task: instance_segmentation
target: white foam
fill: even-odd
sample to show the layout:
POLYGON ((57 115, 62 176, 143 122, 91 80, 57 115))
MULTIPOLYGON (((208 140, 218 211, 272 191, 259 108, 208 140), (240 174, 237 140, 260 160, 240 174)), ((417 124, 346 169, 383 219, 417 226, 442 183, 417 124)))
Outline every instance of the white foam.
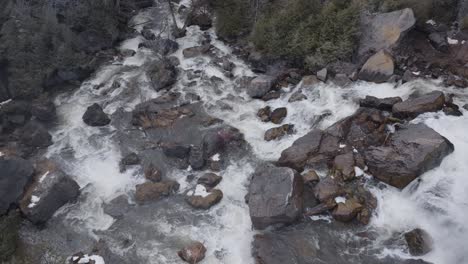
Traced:
POLYGON ((40 197, 33 195, 31 197, 30 205, 29 203, 28 208, 34 208, 40 200, 40 197))
POLYGON ((89 261, 94 261, 95 264, 105 264, 105 263, 104 259, 100 256, 96 255, 90 255, 92 256, 86 255, 84 255, 78 262, 78 264, 87 264, 91 262, 89 261))
POLYGON ((346 203, 347 199, 344 197, 339 196, 335 198, 335 201, 337 204, 342 203, 344 203, 342 204, 346 203))
POLYGON ((448 44, 452 45, 456 45, 460 42, 456 39, 453 39, 449 37, 447 37, 448 44))

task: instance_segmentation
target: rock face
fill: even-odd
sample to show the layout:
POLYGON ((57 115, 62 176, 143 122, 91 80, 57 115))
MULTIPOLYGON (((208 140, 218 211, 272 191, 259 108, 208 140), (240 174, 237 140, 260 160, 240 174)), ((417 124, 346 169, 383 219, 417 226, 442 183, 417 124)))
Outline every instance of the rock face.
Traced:
POLYGON ((249 205, 250 215, 253 225, 257 229, 263 229, 271 225, 278 224, 285 224, 295 222, 302 211, 302 198, 303 184, 301 176, 294 170, 287 168, 281 168, 268 164, 259 166, 253 175, 249 189, 249 205))
POLYGON ((392 111, 392 107, 396 104, 402 102, 402 99, 399 97, 379 98, 371 96, 366 96, 365 98, 360 100, 360 106, 363 107, 375 108, 380 110, 387 111, 392 111))
POLYGON ((101 106, 96 103, 89 107, 88 107, 82 118, 85 123, 90 126, 98 127, 101 126, 105 126, 109 124, 111 120, 110 119, 104 112, 101 106))
POLYGON ((360 71, 358 77, 362 80, 378 83, 382 83, 388 81, 393 74, 395 68, 392 56, 388 53, 384 51, 380 51, 369 58, 360 71))
POLYGON ((265 95, 272 89, 275 82, 275 77, 266 75, 262 75, 252 79, 248 88, 247 93, 250 97, 255 98, 261 98, 265 95))
POLYGON ((424 255, 428 253, 432 250, 432 243, 433 243, 432 239, 429 234, 425 231, 421 229, 417 228, 404 234, 405 239, 408 245, 408 248, 412 256, 420 256, 424 255))
POLYGON ((27 161, 23 159, 14 157, 4 157, 0 157, 0 215, 5 214, 10 207, 12 205, 17 203, 21 197, 27 184, 31 181, 33 176, 34 170, 33 166, 27 161))
POLYGON ((179 251, 178 252, 178 256, 183 260, 188 263, 193 264, 197 263, 201 261, 205 258, 206 249, 204 245, 200 242, 197 241, 190 244, 179 251))
POLYGON ((166 181, 156 182, 157 183, 151 182, 147 182, 136 186, 136 192, 135 197, 138 203, 143 203, 158 200, 163 197, 168 196, 171 194, 176 192, 179 188, 179 184, 175 181, 169 180, 164 180, 166 181))
POLYGON ((398 188, 403 188, 422 174, 427 171, 438 166, 444 158, 454 150, 453 144, 445 138, 424 124, 411 124, 401 126, 389 140, 387 146, 371 147, 365 153, 366 163, 372 175, 382 181, 398 188))
POLYGON ((361 35, 359 51, 359 55, 364 55, 370 52, 375 52, 384 49, 391 49, 398 45, 399 41, 404 37, 406 33, 414 27, 416 20, 413 11, 408 8, 401 10, 387 13, 379 14, 367 19, 361 27, 363 31, 361 35))
POLYGON ((401 118, 414 118, 419 115, 423 113, 430 112, 434 112, 438 111, 442 109, 445 103, 445 97, 443 93, 438 91, 435 91, 413 99, 409 99, 399 103, 395 104, 392 109, 394 115, 401 118))
POLYGON ((154 90, 159 91, 165 89, 169 90, 174 83, 176 82, 177 78, 177 72, 175 66, 167 59, 163 59, 158 61, 148 70, 147 75, 151 81, 154 90))
POLYGON ((21 202, 21 210, 27 219, 37 225, 45 224, 53 215, 58 209, 67 203, 75 201, 80 192, 80 188, 78 184, 62 171, 58 169, 53 169, 53 170, 42 172, 36 182, 28 189, 27 193, 21 202))

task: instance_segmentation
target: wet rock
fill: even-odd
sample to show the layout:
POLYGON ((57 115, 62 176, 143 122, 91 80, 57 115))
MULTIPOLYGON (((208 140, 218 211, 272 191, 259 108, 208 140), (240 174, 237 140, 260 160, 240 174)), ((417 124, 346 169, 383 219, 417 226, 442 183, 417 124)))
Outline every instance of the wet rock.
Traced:
POLYGON ((269 122, 270 120, 271 112, 271 108, 268 106, 265 107, 258 110, 257 115, 263 123, 264 122, 269 122))
POLYGON ((162 175, 161 171, 156 168, 153 164, 151 164, 147 166, 144 172, 145 178, 153 182, 160 182, 162 179, 162 175))
POLYGON ((334 167, 335 176, 340 177, 344 180, 347 181, 352 180, 355 176, 355 161, 354 157, 353 152, 347 152, 349 153, 339 155, 335 157, 334 162, 334 167))
POLYGON ((209 44, 204 44, 206 45, 192 47, 184 49, 183 52, 184 57, 187 58, 192 58, 204 55, 205 54, 211 49, 211 45, 209 44))
POLYGON ((15 211, 11 211, 8 215, 0 216, 0 262, 11 263, 8 262, 17 249, 19 237, 18 232, 20 227, 21 219, 20 214, 15 211))
POLYGON ((243 142, 243 134, 238 130, 234 128, 228 127, 229 128, 224 128, 211 131, 205 134, 202 141, 203 151, 205 158, 207 159, 211 157, 216 154, 222 153, 227 145, 231 144, 231 143, 235 144, 243 142))
POLYGON ((140 164, 140 159, 137 153, 131 153, 127 155, 121 160, 121 164, 125 166, 137 165, 140 164))
POLYGON ((202 147, 196 146, 191 146, 189 158, 189 163, 192 169, 197 170, 198 170, 202 169, 205 165, 205 160, 203 151, 202 147))
POLYGON ((316 75, 318 80, 323 81, 321 82, 326 82, 328 74, 328 72, 327 68, 323 68, 322 70, 318 71, 316 75))
POLYGON ((312 185, 320 181, 320 178, 317 173, 313 170, 310 170, 302 174, 302 177, 304 184, 312 185))
POLYGON ((135 198, 138 203, 142 203, 159 200, 160 198, 169 196, 174 193, 179 189, 179 184, 175 181, 169 180, 165 180, 157 183, 151 182, 147 182, 136 186, 136 191, 135 198))
POLYGON ((401 126, 391 137, 388 141, 387 146, 371 147, 365 152, 366 163, 371 174, 378 179, 388 184, 399 188, 403 188, 422 174, 427 171, 438 166, 444 158, 454 150, 453 144, 435 131, 424 124, 411 124, 401 126))
POLYGON ((307 99, 307 96, 302 93, 302 91, 298 91, 294 93, 290 96, 290 97, 288 101, 289 103, 305 100, 307 99))
POLYGON ((132 57, 136 55, 136 51, 131 49, 125 49, 120 51, 121 56, 126 57, 132 57))
POLYGON ((31 121, 21 129, 20 141, 27 146, 35 148, 44 148, 52 145, 52 137, 44 126, 38 122, 35 121, 31 121))
POLYGON ((287 109, 286 107, 282 107, 274 110, 273 111, 270 116, 270 119, 272 123, 276 124, 280 124, 284 119, 287 115, 287 109))
POLYGON ((449 105, 447 105, 443 107, 443 111, 446 115, 455 116, 462 116, 463 114, 459 109, 459 107, 457 105, 453 104, 449 105))
POLYGON ((359 73, 359 79, 371 82, 382 83, 388 81, 392 76, 394 72, 394 68, 395 68, 392 56, 388 53, 384 51, 380 51, 368 59, 367 61, 361 69, 359 73))
POLYGON ((355 199, 348 199, 343 203, 338 203, 335 209, 333 210, 332 215, 337 221, 344 222, 348 222, 353 220, 363 208, 362 204, 361 204, 355 199))
POLYGON ((302 80, 302 85, 307 87, 316 85, 320 82, 316 76, 312 75, 306 75, 308 76, 304 76, 302 80))
MULTIPOLYGON (((179 44, 173 40, 165 38, 157 37, 155 35, 154 39, 140 43, 138 47, 141 48, 146 48, 151 50, 161 55, 162 56, 166 56, 173 53, 178 50, 179 46, 179 44)), ((166 59, 171 60, 171 64, 177 67, 178 63, 174 63, 174 58, 177 58, 175 57, 170 57, 166 59)))
POLYGON ((261 98, 264 101, 268 101, 277 99, 281 97, 281 92, 279 91, 270 91, 261 98))
POLYGON ((31 163, 21 158, 13 157, 1 156, 0 159, 0 215, 5 214, 9 208, 13 205, 17 204, 22 195, 27 184, 32 180, 34 169, 31 163))
POLYGON ((298 173, 292 169, 277 167, 269 164, 258 166, 253 176, 249 188, 249 205, 250 215, 253 226, 257 229, 263 229, 271 225, 280 224, 287 224, 296 221, 302 211, 302 198, 303 184, 302 179, 298 173))
POLYGON ((145 28, 141 31, 141 35, 147 40, 154 40, 156 39, 156 35, 152 32, 153 31, 147 28, 145 28))
POLYGON ((315 153, 319 150, 323 133, 319 130, 315 130, 310 132, 304 136, 295 141, 292 146, 286 149, 281 153, 281 157, 278 161, 278 165, 283 166, 289 167, 297 170, 302 171, 308 158, 311 153, 315 153))
POLYGON ((393 113, 396 117, 403 118, 414 118, 419 115, 428 112, 434 112, 438 111, 442 109, 445 103, 445 97, 443 93, 438 91, 435 91, 416 98, 406 100, 402 102, 395 104, 392 109, 393 113))
POLYGON ((409 82, 414 80, 415 79, 416 79, 414 75, 410 70, 406 70, 403 75, 402 79, 403 83, 409 82))
POLYGON ((351 82, 350 78, 345 74, 341 73, 334 75, 332 82, 333 81, 334 84, 340 87, 344 87, 348 86, 351 82))
POLYGON ((121 195, 111 200, 110 202, 103 205, 104 212, 114 218, 118 219, 122 219, 128 211, 130 207, 128 200, 128 197, 125 195, 121 195))
POLYGON ((163 151, 166 156, 169 157, 183 159, 188 158, 190 152, 190 148, 191 147, 176 143, 164 143, 162 146, 163 151))
POLYGON ((339 184, 337 180, 336 180, 331 177, 326 177, 326 178, 322 180, 316 185, 315 190, 315 195, 318 200, 323 203, 325 203, 331 199, 333 199, 338 196, 339 196, 344 193, 343 187, 339 184))
POLYGON ((217 204, 222 200, 223 196, 223 194, 221 190, 217 189, 213 189, 210 191, 208 193, 205 187, 201 185, 197 185, 196 190, 192 192, 189 192, 186 198, 187 203, 196 209, 201 209, 206 210, 217 204))
POLYGON ((430 42, 434 48, 441 52, 448 52, 449 48, 449 45, 447 40, 447 36, 445 33, 441 32, 434 32, 428 35, 430 36, 428 37, 430 42))
POLYGON ((36 225, 43 225, 53 216, 56 211, 64 205, 70 202, 74 202, 80 193, 80 188, 78 184, 61 170, 55 167, 52 167, 47 170, 40 170, 37 179, 28 189, 20 204, 21 211, 26 218, 36 225))
POLYGON ((200 27, 200 30, 204 31, 207 30, 212 27, 212 19, 209 13, 205 12, 202 12, 198 14, 189 14, 189 15, 186 22, 187 26, 190 26, 195 25, 200 27))
POLYGON ((392 111, 392 107, 396 104, 402 102, 402 99, 399 97, 378 98, 376 97, 370 96, 366 96, 365 98, 360 100, 360 106, 363 107, 367 107, 374 108, 385 111, 392 111))
POLYGON ((278 140, 282 138, 287 135, 293 134, 294 132, 294 125, 290 124, 287 124, 269 129, 265 132, 264 139, 265 140, 267 141, 278 140))
POLYGON ((154 90, 159 91, 165 89, 169 90, 173 84, 177 81, 177 71, 174 65, 167 59, 163 59, 154 63, 149 69, 146 74, 150 80, 154 90))
POLYGON ((324 214, 333 209, 337 206, 335 200, 331 199, 323 203, 321 203, 311 208, 306 208, 304 211, 304 215, 307 216, 311 216, 320 215, 324 214))
POLYGON ((109 124, 111 120, 103 110, 101 106, 96 103, 89 107, 88 107, 82 118, 84 122, 85 123, 90 126, 98 127, 101 126, 105 126, 109 124))
POLYGON ((45 122, 49 122, 55 119, 56 117, 56 108, 54 103, 49 99, 45 97, 36 100, 32 102, 31 109, 31 114, 37 118, 39 120, 45 122))
POLYGON ((425 231, 421 229, 417 228, 404 234, 405 239, 407 243, 409 251, 410 251, 411 255, 416 256, 420 256, 424 255, 428 253, 432 250, 432 239, 429 234, 425 231))
POLYGON ((467 110, 468 112, 468 104, 465 104, 463 107, 463 109, 467 110))
POLYGON ((361 56, 371 52, 379 51, 379 50, 395 48, 408 32, 414 27, 416 20, 412 10, 408 8, 387 13, 378 14, 366 19, 361 27, 364 30, 362 30, 359 48, 359 55, 361 56))
POLYGON ((248 87, 247 92, 248 95, 253 98, 261 98, 265 95, 272 89, 274 84, 275 84, 275 78, 272 76, 264 75, 260 75, 262 76, 258 76, 252 80, 251 81, 248 87))
POLYGON ((198 179, 197 183, 200 184, 201 184, 208 188, 212 188, 219 184, 221 182, 222 178, 222 177, 214 173, 206 173, 198 179))
POLYGON ((192 242, 192 243, 185 247, 179 251, 178 252, 178 256, 183 260, 188 263, 193 264, 197 263, 201 261, 205 258, 206 249, 204 245, 200 242, 192 242))

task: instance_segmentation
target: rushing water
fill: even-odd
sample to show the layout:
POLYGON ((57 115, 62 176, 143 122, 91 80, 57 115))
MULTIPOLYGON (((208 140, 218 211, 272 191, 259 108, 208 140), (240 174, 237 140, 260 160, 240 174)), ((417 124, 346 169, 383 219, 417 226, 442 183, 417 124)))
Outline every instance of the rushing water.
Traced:
MULTIPOLYGON (((126 248, 115 250, 118 255, 134 254, 139 263, 180 263, 176 253, 182 239, 188 236, 204 242, 208 249, 205 263, 220 263, 233 264, 254 262, 250 252, 251 243, 254 235, 244 197, 247 192, 248 178, 255 167, 255 162, 247 158, 232 162, 222 174, 224 178, 219 187, 225 194, 220 204, 205 212, 189 213, 181 203, 168 199, 150 207, 135 207, 129 214, 128 219, 119 222, 104 213, 102 205, 120 195, 134 193, 135 185, 145 180, 136 170, 128 170, 123 173, 119 171, 120 149, 113 137, 116 131, 114 127, 96 128, 86 126, 81 119, 86 107, 96 102, 101 104, 106 112, 111 114, 121 107, 129 111, 139 103, 162 95, 152 90, 144 73, 146 66, 158 58, 151 50, 137 48, 142 39, 138 37, 125 41, 121 49, 135 49, 137 54, 122 61, 115 61, 103 67, 77 91, 59 96, 56 101, 61 124, 53 131, 54 145, 49 148, 48 155, 57 161, 83 187, 83 195, 78 203, 62 209, 56 218, 61 221, 60 227, 95 238, 105 237, 110 240, 125 237, 132 240, 133 244, 126 248), (118 80, 121 85, 118 89, 111 85, 118 80)), ((351 115, 358 107, 358 99, 368 95, 379 97, 400 96, 405 99, 415 92, 425 93, 434 90, 457 94, 455 101, 459 106, 468 103, 468 91, 444 87, 439 82, 420 80, 400 85, 357 82, 343 89, 332 84, 320 84, 313 87, 302 87, 302 83, 294 87, 284 87, 281 98, 267 102, 250 99, 243 89, 239 89, 238 81, 241 77, 254 75, 246 64, 232 54, 230 48, 217 39, 213 30, 206 31, 211 35, 218 57, 227 56, 235 63, 234 78, 227 78, 208 56, 186 59, 182 56, 182 49, 200 44, 204 33, 196 27, 189 27, 186 37, 177 40, 181 48, 173 55, 180 59, 182 70, 178 81, 172 90, 182 92, 196 92, 201 98, 208 113, 223 120, 243 133, 258 160, 276 160, 283 149, 291 145, 294 140, 310 131, 314 127, 325 128, 344 117, 351 115), (264 131, 277 125, 261 122, 256 116, 257 110, 267 105, 275 107, 287 107, 288 115, 283 123, 295 124, 296 133, 279 141, 267 142, 263 140, 264 131), (300 102, 288 103, 289 96, 298 89, 302 89, 308 99, 300 102), (197 85, 189 88, 187 74, 191 70, 201 70, 201 77, 196 79, 197 85), (222 86, 212 87, 206 80, 213 76, 223 79, 222 86), (230 108, 220 107, 227 104, 230 108)), ((466 223, 468 216, 468 139, 468 113, 463 109, 464 117, 450 117, 440 112, 423 115, 411 122, 424 122, 455 144, 455 152, 445 159, 441 166, 423 175, 418 185, 412 184, 402 191, 389 187, 372 189, 380 203, 368 228, 377 232, 379 236, 373 245, 382 256, 397 256, 411 258, 402 246, 388 246, 385 242, 398 234, 419 226, 428 231, 435 241, 434 250, 423 259, 439 264, 459 264, 468 263, 468 254, 465 243, 468 238, 466 223)), ((156 14, 168 16, 162 4, 159 9, 143 12, 134 19, 136 25, 156 14)), ((169 177, 180 181, 183 192, 187 187, 184 179, 188 172, 176 170, 169 177)), ((157 33, 162 25, 156 24, 154 29, 157 33)), ((78 245, 69 250, 80 249, 78 245)), ((180 1, 187 5, 189 1, 180 1)))

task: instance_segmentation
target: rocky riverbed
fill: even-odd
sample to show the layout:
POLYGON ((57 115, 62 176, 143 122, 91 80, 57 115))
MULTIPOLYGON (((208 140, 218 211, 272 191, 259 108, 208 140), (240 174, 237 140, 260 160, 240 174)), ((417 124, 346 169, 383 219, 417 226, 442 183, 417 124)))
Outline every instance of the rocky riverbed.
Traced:
MULTIPOLYGON (((273 264, 277 263, 462 264, 468 261, 464 243, 468 235, 465 225, 467 217, 466 135, 468 92, 464 76, 443 65, 447 60, 421 70, 422 63, 400 56, 409 49, 406 42, 419 36, 409 33, 415 24, 414 12, 408 9, 368 17, 362 22, 373 24, 362 35, 361 66, 342 67, 342 73, 328 67, 313 74, 275 64, 256 67, 264 61, 246 60, 242 53, 218 39, 209 14, 188 13, 190 0, 174 4, 176 24, 187 25, 174 36, 168 28, 170 9, 166 1, 156 1, 153 7, 140 11, 131 21, 136 33, 119 44, 117 55, 98 69, 76 89, 60 93, 53 99, 36 99, 32 105, 15 99, 2 102, 3 134, 10 138, 0 149, 0 261, 11 264, 48 263, 122 264, 127 263, 250 263, 273 264), (385 33, 390 26, 392 37, 385 33)), ((447 47, 447 52, 459 54, 455 64, 462 67, 467 43, 461 40, 447 47)), ((427 60, 438 60, 438 52, 427 60)))

